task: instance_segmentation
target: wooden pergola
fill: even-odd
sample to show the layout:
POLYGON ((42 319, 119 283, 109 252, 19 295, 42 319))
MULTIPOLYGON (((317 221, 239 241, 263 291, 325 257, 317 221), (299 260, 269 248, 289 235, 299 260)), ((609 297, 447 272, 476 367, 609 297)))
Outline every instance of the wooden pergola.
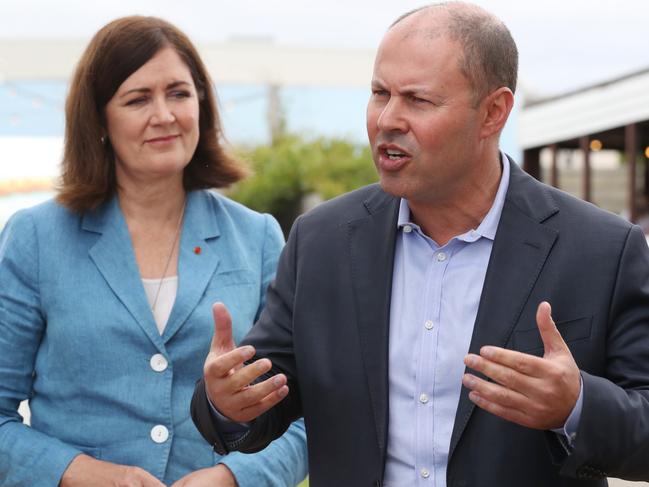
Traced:
POLYGON ((649 211, 649 68, 637 72, 602 83, 554 97, 528 102, 521 111, 519 122, 520 140, 523 151, 523 168, 537 179, 541 179, 540 153, 546 148, 551 150, 551 164, 547 183, 558 188, 561 177, 557 162, 559 151, 563 149, 581 150, 584 162, 581 179, 581 198, 592 202, 592 180, 591 151, 603 148, 621 152, 628 172, 626 193, 626 214, 631 221, 636 222, 640 216, 649 211))

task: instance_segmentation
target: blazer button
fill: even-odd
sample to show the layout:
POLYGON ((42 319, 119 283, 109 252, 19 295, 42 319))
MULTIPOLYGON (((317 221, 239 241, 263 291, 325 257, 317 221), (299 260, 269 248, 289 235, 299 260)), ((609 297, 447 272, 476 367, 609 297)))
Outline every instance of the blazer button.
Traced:
POLYGON ((165 357, 161 354, 154 354, 150 359, 150 365, 153 370, 157 372, 162 372, 168 368, 168 362, 165 357))
POLYGON ((162 443, 166 442, 169 437, 169 432, 167 428, 163 425, 157 425, 152 428, 150 433, 152 440, 156 443, 162 443))

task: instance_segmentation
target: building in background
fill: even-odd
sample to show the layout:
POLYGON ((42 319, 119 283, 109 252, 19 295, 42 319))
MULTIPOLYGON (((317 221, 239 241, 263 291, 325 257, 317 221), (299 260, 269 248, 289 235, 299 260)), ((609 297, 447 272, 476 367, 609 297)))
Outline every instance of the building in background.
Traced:
POLYGON ((524 168, 537 178, 638 223, 649 233, 649 68, 551 98, 529 101, 521 110, 519 121, 520 144, 524 152, 524 168))

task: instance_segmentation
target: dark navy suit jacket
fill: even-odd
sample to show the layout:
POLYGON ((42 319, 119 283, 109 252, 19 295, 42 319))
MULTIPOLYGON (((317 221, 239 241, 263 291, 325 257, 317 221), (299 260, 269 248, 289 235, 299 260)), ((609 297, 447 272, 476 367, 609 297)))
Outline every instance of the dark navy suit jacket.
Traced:
MULTIPOLYGON (((463 387, 455 418, 447 475, 448 486, 521 487, 606 486, 605 476, 649 479, 649 252, 641 230, 620 218, 534 180, 511 162, 510 184, 493 246, 470 347, 474 354, 486 343, 542 356, 543 348, 535 320, 537 305, 545 299, 553 305, 553 317, 583 374, 583 408, 573 451, 568 455, 553 433, 528 429, 506 421, 473 406, 463 387)), ((388 423, 388 328, 398 201, 374 184, 323 204, 297 220, 281 257, 275 282, 269 288, 266 308, 244 342, 255 346, 259 356, 271 358, 275 371, 287 374, 291 394, 282 402, 254 422, 248 434, 236 445, 224 444, 209 412, 202 381, 198 383, 192 404, 194 422, 207 440, 221 452, 233 447, 249 452, 258 450, 283 432, 294 418, 304 415, 307 430, 311 486, 381 486, 384 469, 388 423)))

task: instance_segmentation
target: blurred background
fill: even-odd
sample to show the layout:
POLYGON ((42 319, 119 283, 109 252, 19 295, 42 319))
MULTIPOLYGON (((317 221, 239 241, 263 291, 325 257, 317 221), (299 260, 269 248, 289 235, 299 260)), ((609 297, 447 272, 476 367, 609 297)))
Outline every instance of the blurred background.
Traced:
MULTIPOLYGON (((169 1, 120 0, 98 3, 75 0, 1 0, 0 5, 0 229, 15 210, 52 197, 62 151, 64 119, 63 109, 68 81, 79 56, 92 35, 107 22, 123 15, 140 14, 164 17, 185 31, 197 46, 215 82, 227 138, 235 149, 255 170, 256 176, 234 188, 230 195, 252 207, 275 214, 286 231, 296 214, 320 201, 377 179, 366 144, 365 113, 375 49, 389 24, 402 13, 422 5, 419 1, 362 0, 325 2, 310 0, 169 1)), ((646 38, 649 4, 646 0, 553 0, 527 2, 508 0, 475 0, 505 21, 521 51, 517 103, 502 137, 501 146, 536 176, 633 220, 641 220, 643 208, 637 201, 649 193, 649 142, 645 134, 648 116, 633 109, 644 104, 638 93, 649 92, 649 57, 646 38), (575 111, 594 113, 610 105, 605 90, 612 86, 628 108, 620 107, 608 125, 593 127, 571 118, 575 111), (553 132, 538 110, 556 114, 550 120, 567 125, 565 131, 553 132), (623 142, 617 143, 620 134, 606 138, 606 134, 623 129, 623 142)))

